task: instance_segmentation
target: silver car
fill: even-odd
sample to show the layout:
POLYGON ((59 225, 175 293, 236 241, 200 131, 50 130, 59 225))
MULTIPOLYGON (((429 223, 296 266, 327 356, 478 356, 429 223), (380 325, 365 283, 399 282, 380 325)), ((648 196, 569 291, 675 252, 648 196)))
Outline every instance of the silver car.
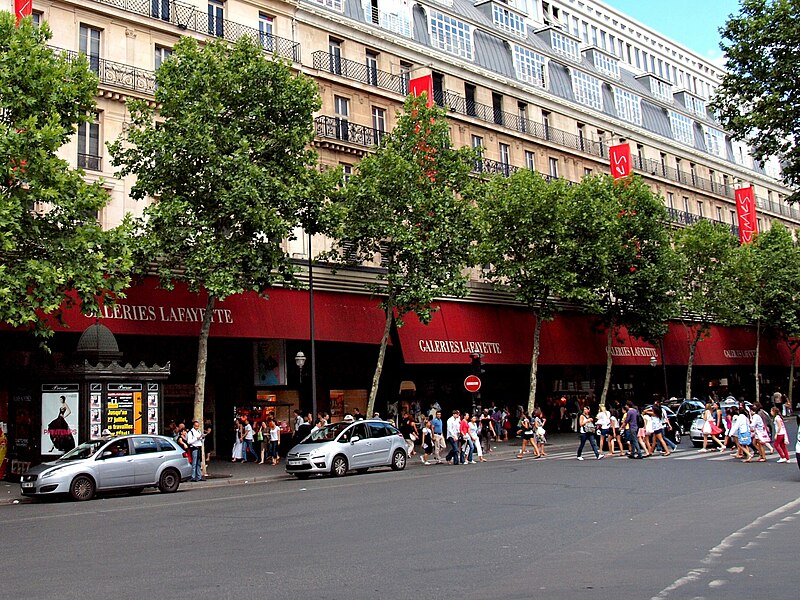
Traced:
POLYGON ((191 467, 186 453, 172 440, 163 436, 145 435, 126 435, 107 440, 95 440, 83 443, 66 453, 55 461, 41 464, 29 469, 21 478, 21 491, 23 495, 34 496, 69 494, 76 500, 89 500, 99 491, 124 489, 136 494, 146 487, 158 487, 161 492, 169 493, 177 491, 180 483, 191 478, 191 467))
POLYGON ((371 467, 389 466, 394 470, 401 470, 405 468, 407 460, 406 444, 400 432, 392 424, 379 420, 362 420, 353 422, 340 422, 328 425, 313 432, 292 449, 287 456, 286 471, 301 479, 306 479, 311 473, 329 473, 333 476, 344 476, 350 468, 362 473, 371 467))

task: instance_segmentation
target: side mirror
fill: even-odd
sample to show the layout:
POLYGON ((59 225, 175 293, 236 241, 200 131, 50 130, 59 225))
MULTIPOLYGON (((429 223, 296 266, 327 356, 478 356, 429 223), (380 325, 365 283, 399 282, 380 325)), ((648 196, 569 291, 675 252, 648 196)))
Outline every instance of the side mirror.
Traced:
POLYGON ((103 460, 112 456, 113 455, 111 451, 112 450, 106 450, 102 452, 99 458, 102 460, 103 460))
POLYGON ((352 444, 360 440, 361 438, 359 437, 361 436, 355 435, 351 437, 350 442, 352 444))

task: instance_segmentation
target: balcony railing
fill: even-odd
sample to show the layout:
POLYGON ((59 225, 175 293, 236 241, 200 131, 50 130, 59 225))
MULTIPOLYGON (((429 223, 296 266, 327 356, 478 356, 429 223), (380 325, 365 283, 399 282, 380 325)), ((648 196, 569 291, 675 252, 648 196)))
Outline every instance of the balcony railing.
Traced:
MULTIPOLYGON (((89 60, 89 66, 98 76, 101 83, 133 90, 145 94, 155 94, 155 72, 92 56, 89 60)), ((74 51, 51 46, 52 50, 62 53, 71 61, 78 59, 79 53, 74 51)))
POLYGON ((94 171, 102 171, 102 157, 88 154, 84 154, 78 153, 78 167, 82 169, 94 171))
POLYGON ((373 128, 360 125, 353 123, 346 119, 322 115, 315 118, 315 132, 317 137, 336 140, 369 148, 377 146, 384 132, 373 128))
POLYGON ((355 61, 322 51, 314 51, 312 55, 314 69, 326 71, 336 75, 404 95, 408 93, 408 78, 370 67, 364 62, 355 61))
POLYGON ((688 226, 700 221, 701 220, 706 220, 712 223, 725 225, 725 226, 730 228, 732 234, 738 238, 739 232, 739 227, 722 221, 721 221, 704 217, 684 211, 667 207, 667 210, 670 217, 670 221, 677 224, 688 226))
POLYGON ((151 17, 174 24, 180 29, 187 30, 223 38, 233 43, 243 36, 247 36, 263 47, 265 51, 272 55, 291 60, 300 63, 300 43, 261 32, 257 28, 250 27, 225 19, 217 18, 193 6, 172 0, 94 0, 98 2, 119 8, 123 10, 151 17))

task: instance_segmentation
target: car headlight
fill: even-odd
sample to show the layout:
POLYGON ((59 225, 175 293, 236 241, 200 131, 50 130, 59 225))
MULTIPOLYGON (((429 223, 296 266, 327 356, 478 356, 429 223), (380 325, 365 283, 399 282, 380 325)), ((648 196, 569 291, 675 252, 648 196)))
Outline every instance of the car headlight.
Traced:
POLYGON ((51 469, 42 474, 41 477, 43 479, 48 478, 59 473, 62 468, 63 470, 63 466, 59 466, 51 469))

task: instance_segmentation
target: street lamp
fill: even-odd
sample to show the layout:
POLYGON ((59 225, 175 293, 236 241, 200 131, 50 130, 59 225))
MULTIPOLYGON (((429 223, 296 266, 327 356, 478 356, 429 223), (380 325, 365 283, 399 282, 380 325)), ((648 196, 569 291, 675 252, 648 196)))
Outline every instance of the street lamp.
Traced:
POLYGON ((298 351, 295 357, 295 362, 299 370, 300 383, 302 384, 302 378, 303 368, 306 362, 306 357, 302 351, 298 351))
POLYGON ((657 365, 657 360, 655 356, 651 356, 649 360, 649 363, 651 367, 655 368, 657 365))

